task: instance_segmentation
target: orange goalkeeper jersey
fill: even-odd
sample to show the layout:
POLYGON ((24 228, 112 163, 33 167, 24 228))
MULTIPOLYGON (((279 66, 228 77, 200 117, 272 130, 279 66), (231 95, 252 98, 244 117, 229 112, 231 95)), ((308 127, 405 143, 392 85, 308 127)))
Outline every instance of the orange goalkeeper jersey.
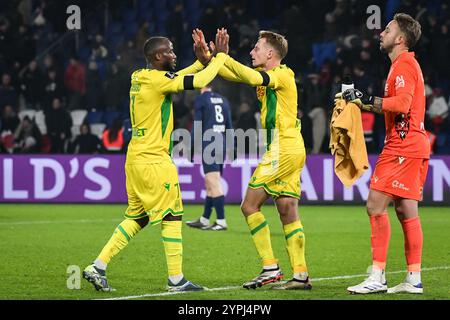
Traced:
POLYGON ((406 106, 401 106, 405 113, 399 112, 385 111, 385 115, 386 135, 384 148, 382 154, 386 154, 414 158, 421 158, 428 159, 430 155, 430 145, 424 125, 425 105, 425 91, 423 75, 420 67, 414 56, 414 52, 405 52, 400 54, 392 64, 390 70, 386 83, 383 104, 383 108, 387 99, 402 95, 410 100, 412 98, 411 103, 406 106))

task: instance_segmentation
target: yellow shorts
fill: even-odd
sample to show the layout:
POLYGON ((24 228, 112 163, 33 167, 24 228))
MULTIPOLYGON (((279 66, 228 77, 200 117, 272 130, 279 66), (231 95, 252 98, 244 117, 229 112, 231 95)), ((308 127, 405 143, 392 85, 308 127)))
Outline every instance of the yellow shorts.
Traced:
POLYGON ((160 162, 162 163, 148 164, 125 164, 126 182, 126 187, 128 198, 128 207, 125 214, 125 218, 132 219, 138 219, 148 215, 150 220, 150 224, 153 225, 160 223, 165 216, 170 213, 174 216, 183 215, 183 207, 177 170, 174 164, 170 161, 160 162))
POLYGON ((261 161, 255 170, 250 180, 249 185, 250 188, 255 189, 262 188, 275 199, 281 196, 288 196, 300 199, 301 194, 300 177, 306 158, 306 153, 304 152, 296 154, 279 154, 268 151, 264 155, 261 161))

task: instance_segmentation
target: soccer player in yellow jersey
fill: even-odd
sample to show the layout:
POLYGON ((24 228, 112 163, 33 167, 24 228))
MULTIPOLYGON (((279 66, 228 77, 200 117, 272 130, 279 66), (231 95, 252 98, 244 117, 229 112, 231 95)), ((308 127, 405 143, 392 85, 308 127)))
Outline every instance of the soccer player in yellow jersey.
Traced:
MULTIPOLYGON (((251 178, 241 207, 257 250, 262 260, 263 270, 258 276, 243 284, 244 288, 256 288, 266 284, 281 280, 283 275, 272 250, 270 231, 268 224, 261 210, 262 205, 270 196, 274 199, 283 227, 287 249, 293 273, 293 279, 286 282, 274 285, 273 289, 289 290, 304 289, 308 290, 312 288, 305 260, 305 237, 303 229, 297 210, 301 192, 300 185, 300 175, 306 159, 306 154, 301 131, 300 121, 297 117, 297 92, 294 74, 292 70, 281 62, 287 53, 288 47, 287 41, 282 35, 268 31, 260 31, 258 41, 250 53, 254 69, 245 66, 229 57, 218 74, 227 80, 245 83, 255 87, 261 111, 261 123, 263 128, 267 130, 267 150, 251 178)), ((196 29, 197 39, 195 43, 196 52, 205 52, 197 56, 202 61, 207 62, 208 49, 201 30, 196 29)), ((210 43, 211 49, 215 51, 214 44, 210 43)), ((226 35, 226 30, 218 30, 226 35)))
POLYGON ((183 208, 177 171, 171 159, 171 135, 173 128, 173 118, 171 94, 185 90, 200 89, 212 81, 228 57, 228 35, 222 33, 216 36, 217 55, 205 66, 198 61, 189 67, 175 73, 176 59, 172 43, 165 37, 153 37, 147 40, 144 46, 144 55, 150 67, 135 71, 131 77, 130 100, 130 117, 132 125, 132 138, 128 147, 125 169, 126 175, 126 187, 128 198, 128 207, 125 214, 125 220, 118 225, 109 241, 100 253, 95 261, 84 270, 83 277, 93 284, 98 291, 114 291, 108 283, 105 272, 107 265, 113 257, 123 249, 135 235, 149 223, 155 225, 160 223, 168 270, 168 291, 191 291, 204 290, 202 287, 185 279, 182 270, 182 236, 181 232, 183 208))

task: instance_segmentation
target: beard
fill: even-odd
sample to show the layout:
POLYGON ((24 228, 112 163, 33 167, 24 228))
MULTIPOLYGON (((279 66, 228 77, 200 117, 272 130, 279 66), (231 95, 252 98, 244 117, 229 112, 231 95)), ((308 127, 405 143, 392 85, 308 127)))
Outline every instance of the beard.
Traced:
POLYGON ((385 44, 384 47, 381 43, 380 46, 380 51, 384 53, 388 53, 392 52, 393 48, 395 47, 395 43, 391 43, 389 44, 385 44))
POLYGON ((171 72, 175 72, 176 70, 176 62, 165 61, 163 65, 164 70, 171 71, 171 72))

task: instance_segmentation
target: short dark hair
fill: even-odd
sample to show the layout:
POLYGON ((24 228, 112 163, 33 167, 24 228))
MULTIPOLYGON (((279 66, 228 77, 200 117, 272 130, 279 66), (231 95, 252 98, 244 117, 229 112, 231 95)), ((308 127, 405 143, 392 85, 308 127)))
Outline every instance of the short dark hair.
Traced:
POLYGON ((265 38, 267 43, 271 45, 278 53, 280 58, 283 59, 287 55, 288 49, 288 43, 286 39, 283 35, 271 31, 267 31, 263 30, 259 32, 259 39, 264 38, 265 38))
POLYGON ((410 48, 414 47, 416 43, 417 43, 421 36, 421 27, 420 23, 409 15, 404 13, 398 13, 394 15, 394 19, 397 23, 400 29, 404 34, 406 39, 406 47, 410 48))
POLYGON ((153 57, 156 52, 156 50, 163 42, 168 41, 170 41, 165 37, 156 36, 148 39, 146 41, 143 48, 143 52, 145 57, 148 61, 152 60, 153 57))

